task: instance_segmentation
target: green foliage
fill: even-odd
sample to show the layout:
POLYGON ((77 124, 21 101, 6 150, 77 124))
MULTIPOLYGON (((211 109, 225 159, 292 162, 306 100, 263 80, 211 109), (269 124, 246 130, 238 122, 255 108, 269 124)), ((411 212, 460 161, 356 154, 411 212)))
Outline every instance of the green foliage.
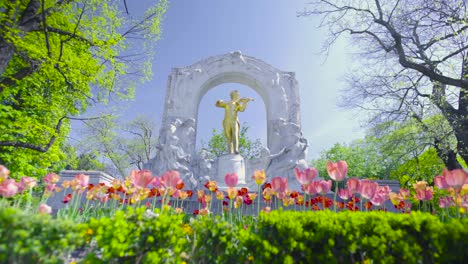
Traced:
POLYGON ((151 56, 146 57, 146 61, 133 63, 124 57, 134 55, 129 48, 133 43, 129 37, 141 36, 146 39, 139 51, 152 51, 152 45, 160 36, 161 19, 167 7, 167 0, 162 0, 156 3, 154 8, 150 8, 141 20, 133 20, 119 9, 120 1, 104 0, 57 1, 51 0, 35 1, 0 1, 0 54, 0 132, 0 164, 6 165, 17 175, 42 175, 66 156, 60 147, 70 129, 70 118, 84 112, 89 104, 108 101, 110 96, 116 96, 120 98, 132 98, 135 84, 143 79, 147 79, 151 68, 151 56), (129 72, 140 73, 141 78, 123 77, 129 72))
POLYGON ((95 252, 88 255, 87 261, 94 263, 180 263, 186 259, 188 254, 184 251, 188 246, 184 231, 182 227, 182 215, 174 215, 167 212, 162 213, 157 216, 146 214, 146 207, 140 207, 135 210, 130 207, 126 212, 122 211, 118 211, 112 218, 106 217, 98 219, 91 219, 88 228, 89 239, 95 239, 97 246, 95 252), (99 258, 97 253, 103 254, 99 258))
POLYGON ((268 214, 263 213, 253 222, 245 218, 240 222, 232 224, 221 217, 200 216, 190 219, 188 224, 181 214, 173 214, 169 211, 148 214, 145 207, 134 209, 129 207, 127 211, 119 211, 112 217, 105 217, 90 220, 84 224, 77 224, 60 219, 53 219, 47 215, 32 215, 10 208, 0 208, 0 263, 61 263, 69 251, 79 247, 89 254, 84 259, 84 263, 288 263, 461 263, 468 258, 468 218, 453 219, 443 222, 437 217, 426 213, 414 212, 410 214, 400 214, 380 212, 344 212, 320 211, 316 212, 274 211, 268 214))
MULTIPOLYGON (((415 122, 398 123, 394 122, 387 122, 375 126, 369 130, 365 138, 353 141, 349 144, 336 144, 331 148, 321 153, 319 158, 312 161, 312 165, 316 167, 322 177, 327 176, 326 167, 326 163, 330 160, 335 162, 339 160, 346 160, 349 166, 348 175, 363 178, 392 179, 406 181, 410 180, 414 181, 418 179, 430 179, 439 173, 445 166, 442 160, 438 157, 437 153, 433 147, 433 135, 429 135, 430 131, 425 131, 421 125, 415 122), (403 176, 406 180, 402 180, 403 176)), ((434 117, 425 121, 427 125, 441 120, 434 117)))
POLYGON ((248 251, 243 242, 243 240, 248 238, 248 231, 243 228, 240 224, 231 223, 218 216, 212 218, 208 217, 200 217, 192 220, 190 223, 192 230, 189 238, 191 243, 193 243, 193 248, 190 257, 191 263, 241 263, 248 258, 248 251))
POLYGON ((401 165, 391 172, 391 178, 395 179, 399 179, 401 186, 407 186, 408 183, 412 183, 423 180, 429 182, 427 183, 432 183, 434 176, 440 174, 445 167, 444 163, 442 161, 438 156, 435 149, 431 148, 426 151, 417 157, 407 161, 401 165))
MULTIPOLYGON (((259 139, 253 140, 248 137, 247 133, 249 129, 248 125, 245 123, 241 126, 241 130, 239 134, 239 151, 242 156, 251 159, 255 158, 260 156, 263 147, 259 139)), ((228 152, 227 140, 222 130, 218 132, 216 129, 213 129, 213 133, 207 145, 202 147, 215 156, 219 156, 228 152)))
POLYGON ((427 214, 420 213, 404 214, 395 214, 376 212, 365 213, 359 212, 343 212, 337 214, 329 211, 315 212, 287 212, 275 211, 267 215, 262 215, 257 225, 253 228, 251 237, 245 246, 252 252, 256 263, 348 263, 371 261, 383 263, 457 263, 468 257, 467 253, 464 249, 468 244, 468 230, 466 226, 468 219, 452 220, 447 223, 441 223, 437 217, 427 214))
POLYGON ((0 263, 63 263, 68 254, 74 249, 84 244, 82 230, 82 226, 69 221, 53 219, 48 215, 41 215, 28 213, 12 208, 0 208, 0 263))

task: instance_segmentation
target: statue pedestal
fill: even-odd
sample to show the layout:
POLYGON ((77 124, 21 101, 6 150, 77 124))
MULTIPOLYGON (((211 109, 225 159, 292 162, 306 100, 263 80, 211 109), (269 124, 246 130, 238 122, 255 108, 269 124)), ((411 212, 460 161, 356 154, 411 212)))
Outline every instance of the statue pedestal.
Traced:
POLYGON ((238 154, 227 154, 219 157, 218 160, 218 166, 216 179, 218 186, 222 188, 226 188, 225 181, 225 175, 229 173, 236 173, 238 176, 238 185, 246 185, 245 174, 245 164, 244 160, 242 156, 238 154))

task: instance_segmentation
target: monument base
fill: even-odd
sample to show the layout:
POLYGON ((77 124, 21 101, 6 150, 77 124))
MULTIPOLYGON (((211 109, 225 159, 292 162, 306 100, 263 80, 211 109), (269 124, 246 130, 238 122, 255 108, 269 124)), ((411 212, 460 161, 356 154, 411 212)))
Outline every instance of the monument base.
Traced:
POLYGON ((238 154, 227 154, 219 157, 218 160, 218 166, 216 180, 219 187, 226 187, 225 182, 225 175, 229 173, 236 173, 238 176, 238 185, 246 185, 245 174, 245 162, 242 156, 238 154))

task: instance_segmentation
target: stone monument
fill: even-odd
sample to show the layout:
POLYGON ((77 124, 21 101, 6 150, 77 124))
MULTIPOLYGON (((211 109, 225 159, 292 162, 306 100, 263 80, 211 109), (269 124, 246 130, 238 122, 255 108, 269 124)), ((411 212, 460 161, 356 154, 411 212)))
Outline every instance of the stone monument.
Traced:
POLYGON ((294 175, 293 168, 306 166, 305 158, 308 144, 301 131, 300 105, 298 84, 293 73, 281 71, 258 59, 244 55, 238 51, 226 54, 207 58, 187 67, 173 69, 168 79, 164 111, 158 144, 157 157, 145 166, 158 176, 170 169, 179 170, 188 188, 196 188, 208 179, 217 179, 220 172, 218 161, 207 152, 196 152, 196 125, 198 118, 198 110, 200 101, 209 90, 223 83, 237 83, 245 85, 256 91, 265 103, 267 118, 267 145, 259 158, 251 160, 244 160, 245 172, 245 181, 247 185, 254 187, 255 183, 250 179, 255 169, 266 169, 269 180, 276 176, 290 177, 290 183, 296 182, 294 175))

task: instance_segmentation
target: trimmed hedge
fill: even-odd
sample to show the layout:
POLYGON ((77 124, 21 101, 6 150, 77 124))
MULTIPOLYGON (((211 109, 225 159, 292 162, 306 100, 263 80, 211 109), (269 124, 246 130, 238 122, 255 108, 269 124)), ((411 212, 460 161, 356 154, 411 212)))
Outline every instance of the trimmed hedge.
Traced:
POLYGON ((27 213, 13 208, 0 208, 0 263, 63 263, 71 251, 84 243, 83 232, 83 226, 69 221, 53 219, 50 215, 43 215, 27 213))
POLYGON ((346 212, 336 213, 328 211, 314 212, 274 211, 269 214, 262 213, 258 221, 246 216, 243 223, 231 223, 220 217, 201 217, 191 218, 166 212, 157 216, 147 213, 144 207, 134 210, 130 208, 125 212, 119 212, 114 216, 91 220, 87 223, 78 225, 44 215, 28 215, 13 209, 0 209, 0 263, 60 263, 71 249, 84 246, 88 255, 83 259, 84 263, 284 263, 376 263, 463 263, 468 257, 468 219, 453 219, 447 222, 441 222, 437 217, 424 213, 398 214, 378 212, 346 212))
POLYGON ((350 263, 371 261, 378 263, 461 263, 468 258, 468 219, 452 220, 446 223, 441 222, 437 217, 424 213, 399 214, 376 212, 349 212, 335 213, 328 211, 303 213, 299 212, 285 212, 277 211, 267 215, 262 215, 258 225, 252 228, 252 234, 245 243, 246 247, 251 249, 257 263, 350 263))

